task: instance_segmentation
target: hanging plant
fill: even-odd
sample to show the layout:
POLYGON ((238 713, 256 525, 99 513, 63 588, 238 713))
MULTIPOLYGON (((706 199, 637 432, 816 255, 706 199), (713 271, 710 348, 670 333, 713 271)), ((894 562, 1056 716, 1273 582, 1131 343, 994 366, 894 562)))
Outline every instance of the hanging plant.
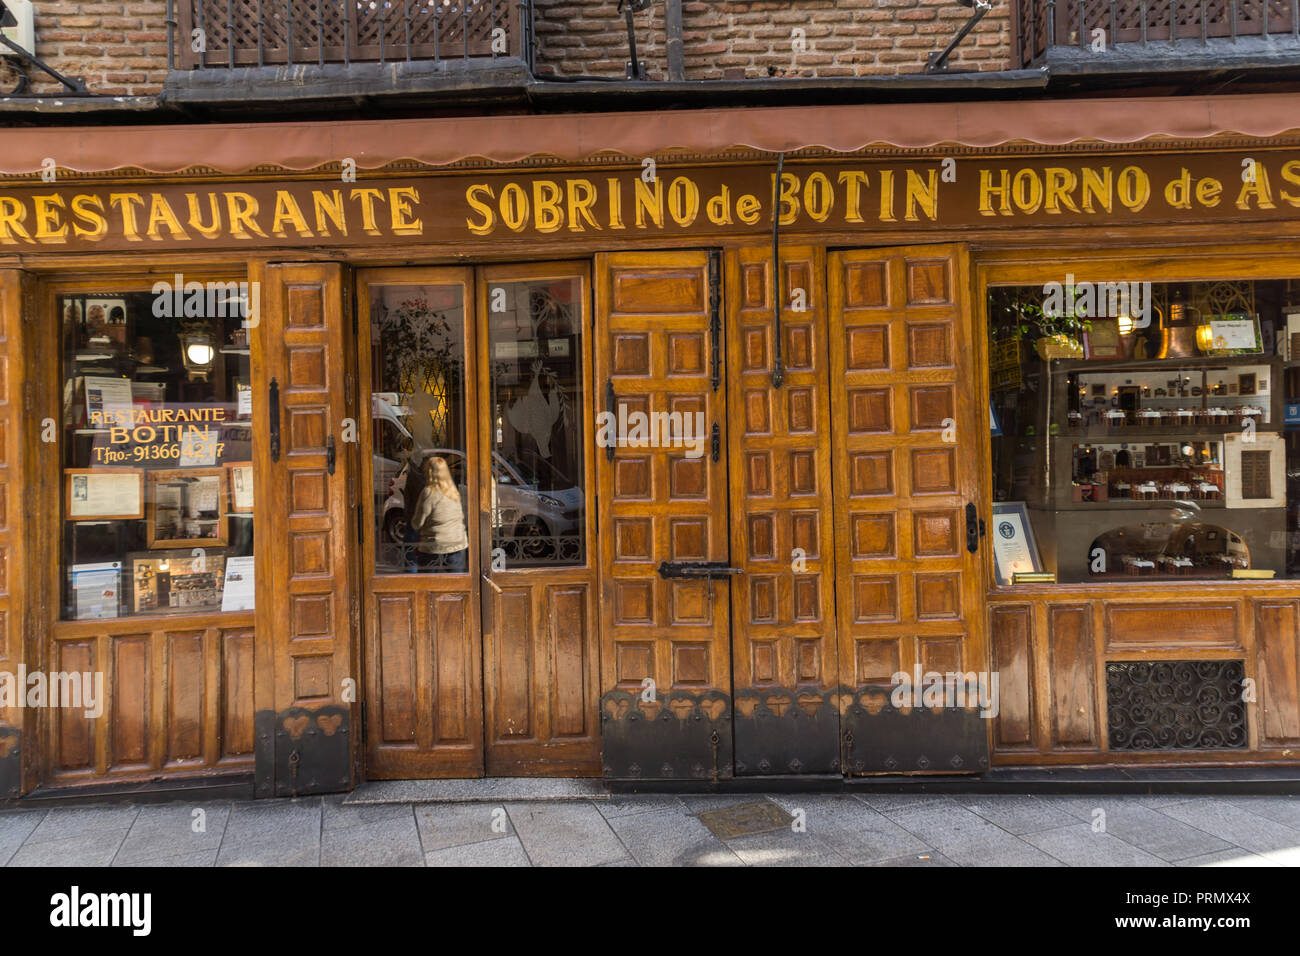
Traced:
POLYGON ((1079 358, 1083 357, 1082 334, 1091 328, 1091 324, 1079 310, 1066 314, 1056 314, 1043 310, 1043 292, 1037 287, 999 287, 992 290, 990 298, 990 337, 995 342, 1013 338, 1034 343, 1035 351, 1045 360, 1064 358, 1079 358))

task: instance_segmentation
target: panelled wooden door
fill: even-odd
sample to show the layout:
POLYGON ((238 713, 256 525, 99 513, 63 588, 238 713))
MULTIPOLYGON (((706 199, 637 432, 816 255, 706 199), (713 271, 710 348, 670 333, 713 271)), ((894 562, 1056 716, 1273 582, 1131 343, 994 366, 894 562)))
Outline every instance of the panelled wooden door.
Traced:
POLYGON ((731 678, 729 581, 722 579, 661 576, 661 563, 728 562, 727 416, 722 335, 709 276, 718 274, 717 255, 702 251, 601 254, 596 261, 596 384, 604 393, 603 411, 621 423, 609 437, 626 444, 597 449, 602 600, 601 680, 606 776, 730 776, 729 708, 731 678), (633 415, 678 415, 676 429, 690 422, 695 447, 662 432, 654 442, 638 442, 633 415))
POLYGON ((342 304, 351 299, 349 272, 342 264, 272 264, 265 267, 264 318, 257 332, 261 362, 254 361, 256 394, 266 399, 254 402, 256 433, 268 438, 256 444, 258 512, 266 517, 266 531, 258 534, 256 623, 259 642, 267 641, 273 652, 274 787, 277 794, 346 789, 353 785, 357 733, 340 733, 359 727, 354 695, 346 695, 346 681, 356 681, 360 673, 353 640, 359 612, 354 565, 353 446, 344 441, 345 420, 357 416, 348 368, 353 356, 342 304))
MULTIPOLYGON (((463 573, 406 573, 408 567, 381 565, 377 557, 393 544, 387 541, 395 496, 381 484, 389 480, 377 435, 394 423, 376 420, 373 395, 386 383, 376 381, 375 356, 380 345, 371 326, 374 292, 389 287, 439 293, 459 302, 458 328, 447 332, 460 345, 451 349, 465 366, 458 393, 447 398, 465 410, 464 489, 469 517, 478 515, 480 492, 473 465, 479 458, 478 410, 470 398, 477 373, 473 272, 467 268, 366 270, 359 275, 357 300, 360 395, 364 396, 358 428, 375 464, 361 469, 360 500, 364 513, 365 647, 367 671, 367 776, 376 779, 471 777, 484 775, 484 727, 479 585, 480 531, 476 520, 468 520, 469 550, 467 568, 463 573)), ((416 330, 411 340, 389 343, 389 350, 404 347, 408 354, 430 344, 428 331, 416 330)), ((419 355, 404 354, 398 361, 419 364, 419 355)), ((413 290, 408 298, 421 301, 413 290)))
POLYGON ((484 558, 482 563, 484 703, 487 775, 492 776, 596 776, 600 775, 599 672, 596 542, 591 519, 594 503, 592 467, 594 442, 591 372, 590 266, 586 263, 548 263, 481 268, 478 283, 479 509, 484 558), (519 487, 508 474, 538 453, 536 482, 534 491, 519 487), (528 434, 529 456, 503 442, 507 435, 528 434), (549 527, 541 523, 566 517, 577 527, 549 527), (551 502, 530 510, 530 502, 551 502))
MULTIPOLYGON (((985 669, 983 588, 978 541, 968 549, 966 505, 979 503, 979 428, 987 429, 987 414, 969 400, 969 383, 975 382, 973 311, 970 306, 968 252, 961 244, 834 252, 829 257, 833 467, 840 679, 854 690, 890 684, 896 672, 965 672, 985 669)), ((874 766, 864 757, 869 741, 846 741, 847 772, 930 769, 950 771, 981 769, 955 760, 944 766, 874 766)))
POLYGON ((834 530, 831 467, 828 337, 824 250, 816 247, 788 247, 781 249, 781 383, 775 384, 774 286, 770 248, 739 249, 727 255, 729 457, 731 480, 731 552, 734 565, 744 570, 732 582, 732 659, 734 672, 735 766, 736 774, 833 773, 839 771, 839 715, 832 697, 838 685, 835 608, 834 530))

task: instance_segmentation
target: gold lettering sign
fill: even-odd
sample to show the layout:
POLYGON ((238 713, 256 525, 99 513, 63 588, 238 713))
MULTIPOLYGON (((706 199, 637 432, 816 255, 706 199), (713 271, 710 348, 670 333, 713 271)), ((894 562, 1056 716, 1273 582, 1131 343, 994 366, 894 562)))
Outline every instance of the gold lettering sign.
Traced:
POLYGON ((843 234, 866 230, 915 234, 936 229, 1147 223, 1212 223, 1292 219, 1300 205, 1300 159, 1287 150, 1260 150, 1247 154, 1213 152, 1172 155, 885 160, 787 165, 779 183, 772 165, 681 168, 660 164, 654 176, 639 169, 535 173, 455 173, 403 180, 367 180, 343 186, 321 181, 272 183, 0 189, 0 249, 55 247, 66 250, 316 245, 351 246, 398 242, 461 243, 573 236, 610 237, 767 233, 772 221, 774 192, 782 226, 794 232, 843 234))

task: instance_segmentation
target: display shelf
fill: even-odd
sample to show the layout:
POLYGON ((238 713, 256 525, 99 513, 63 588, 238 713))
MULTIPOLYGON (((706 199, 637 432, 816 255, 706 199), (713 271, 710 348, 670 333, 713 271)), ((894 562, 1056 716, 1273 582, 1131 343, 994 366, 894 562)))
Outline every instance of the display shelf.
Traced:
MULTIPOLYGON (((1131 425, 1119 428, 1098 425, 1085 428, 1068 428, 1048 437, 1056 440, 1069 439, 1090 441, 1096 443, 1107 443, 1111 441, 1134 443, 1142 438, 1159 439, 1173 439, 1186 438, 1194 440, 1214 439, 1222 441, 1227 434, 1240 434, 1240 429, 1227 429, 1218 425, 1199 425, 1141 426, 1131 425)), ((1255 427, 1257 432, 1277 432, 1281 430, 1278 423, 1256 423, 1255 427)))
POLYGON ((1072 502, 1057 504, 1053 510, 1058 511, 1076 511, 1099 512, 1111 511, 1122 512, 1134 512, 1146 510, 1167 512, 1171 508, 1193 505, 1199 510, 1225 509, 1226 505, 1222 499, 1162 499, 1148 500, 1113 498, 1099 502, 1072 502))

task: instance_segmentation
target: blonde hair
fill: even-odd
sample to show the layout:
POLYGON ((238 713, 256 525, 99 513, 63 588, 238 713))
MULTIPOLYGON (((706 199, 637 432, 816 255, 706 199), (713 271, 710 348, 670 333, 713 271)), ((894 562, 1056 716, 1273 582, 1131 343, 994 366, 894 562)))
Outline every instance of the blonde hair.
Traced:
POLYGON ((446 461, 443 457, 437 456, 427 459, 424 465, 424 472, 428 484, 435 488, 444 496, 454 501, 460 501, 460 494, 452 477, 446 461))

